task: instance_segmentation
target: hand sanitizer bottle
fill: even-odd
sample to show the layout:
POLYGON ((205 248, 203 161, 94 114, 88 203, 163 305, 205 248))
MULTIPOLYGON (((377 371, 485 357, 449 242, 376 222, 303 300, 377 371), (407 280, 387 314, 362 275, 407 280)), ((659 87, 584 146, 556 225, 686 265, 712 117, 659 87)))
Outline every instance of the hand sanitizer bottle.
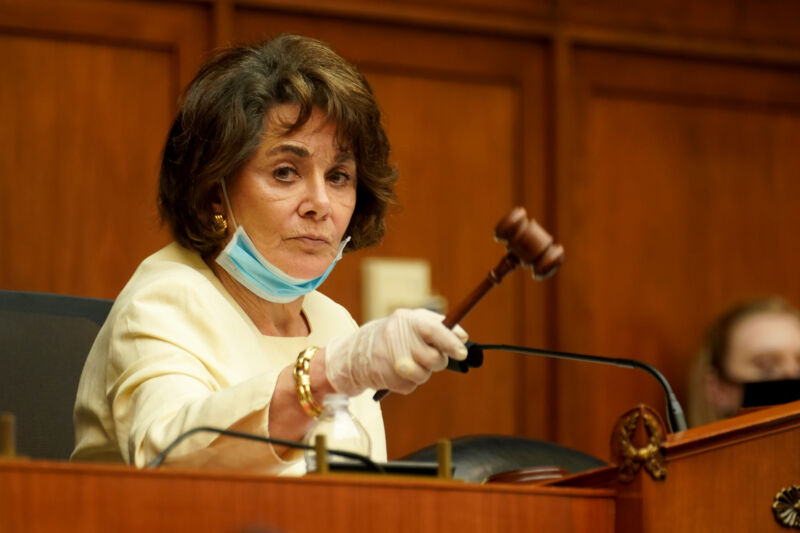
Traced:
MULTIPOLYGON (((323 411, 312 426, 304 438, 304 442, 313 446, 317 435, 321 434, 325 435, 327 449, 353 452, 370 457, 371 443, 369 435, 363 426, 348 410, 349 399, 346 394, 327 394, 323 401, 323 411)), ((316 451, 306 449, 305 456, 307 471, 311 472, 316 470, 316 451)), ((344 463, 355 461, 344 457, 328 454, 328 463, 344 463)))

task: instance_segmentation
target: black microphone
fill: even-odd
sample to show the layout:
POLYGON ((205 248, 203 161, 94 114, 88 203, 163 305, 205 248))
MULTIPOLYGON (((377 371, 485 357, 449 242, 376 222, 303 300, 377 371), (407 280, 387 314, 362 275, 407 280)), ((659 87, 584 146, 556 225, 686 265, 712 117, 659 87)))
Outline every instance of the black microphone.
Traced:
POLYGON ((525 347, 501 344, 480 344, 469 341, 465 344, 469 352, 467 358, 462 361, 450 359, 447 368, 454 371, 465 373, 471 368, 476 368, 481 366, 483 362, 483 350, 496 350, 561 359, 612 365, 620 367, 644 370, 654 376, 660 383, 665 393, 669 426, 672 432, 688 430, 686 419, 682 408, 669 383, 663 374, 653 366, 647 363, 633 359, 615 358, 525 347))
MULTIPOLYGON (((207 426, 201 426, 189 430, 181 434, 177 437, 160 453, 145 466, 148 468, 154 468, 160 466, 172 450, 181 442, 186 438, 198 432, 210 432, 238 438, 247 439, 265 443, 276 444, 298 449, 311 450, 315 450, 314 446, 299 442, 270 437, 266 437, 232 430, 223 429, 207 426)), ((380 473, 384 473, 384 469, 379 465, 374 462, 368 457, 357 453, 342 450, 326 449, 328 454, 356 460, 364 464, 367 468, 380 473)))

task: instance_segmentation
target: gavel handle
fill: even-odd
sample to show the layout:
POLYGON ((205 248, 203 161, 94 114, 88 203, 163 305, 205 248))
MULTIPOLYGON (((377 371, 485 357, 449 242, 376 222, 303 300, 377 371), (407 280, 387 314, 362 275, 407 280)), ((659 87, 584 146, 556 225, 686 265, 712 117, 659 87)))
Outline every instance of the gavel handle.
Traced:
POLYGON ((451 329, 462 320, 484 295, 492 288, 500 283, 504 277, 516 267, 520 261, 514 254, 510 253, 503 257, 496 267, 488 273, 485 279, 463 300, 452 310, 445 317, 442 324, 451 329))
MULTIPOLYGON (((486 293, 492 288, 500 283, 505 276, 515 268, 520 262, 519 258, 511 253, 503 257, 496 267, 488 273, 486 277, 473 291, 452 310, 444 317, 443 324, 450 329, 460 322, 486 293)), ((382 389, 376 392, 373 397, 373 401, 380 401, 389 394, 390 390, 382 389)))

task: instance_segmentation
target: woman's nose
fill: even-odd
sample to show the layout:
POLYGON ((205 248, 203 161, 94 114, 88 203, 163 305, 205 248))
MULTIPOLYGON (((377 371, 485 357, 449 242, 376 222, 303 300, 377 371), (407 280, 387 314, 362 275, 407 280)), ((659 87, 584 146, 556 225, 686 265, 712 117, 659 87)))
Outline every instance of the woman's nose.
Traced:
POLYGON ((327 185, 324 175, 322 176, 316 176, 312 179, 306 181, 305 196, 300 205, 300 214, 303 216, 309 216, 317 219, 321 219, 327 216, 330 211, 330 199, 326 185, 327 185))

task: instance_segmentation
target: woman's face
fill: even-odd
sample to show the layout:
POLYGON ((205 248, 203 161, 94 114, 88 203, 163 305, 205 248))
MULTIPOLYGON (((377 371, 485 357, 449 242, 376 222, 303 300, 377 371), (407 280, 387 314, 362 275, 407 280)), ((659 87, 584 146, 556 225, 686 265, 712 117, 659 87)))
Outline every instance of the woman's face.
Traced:
POLYGON ((298 131, 280 136, 280 124, 293 123, 300 109, 296 105, 285 104, 274 107, 267 116, 266 133, 252 157, 227 186, 230 201, 236 223, 243 226, 261 254, 273 264, 291 276, 306 279, 320 276, 332 264, 355 208, 357 179, 355 158, 347 148, 338 146, 335 139, 336 128, 319 109, 315 108, 310 118, 298 131))
POLYGON ((730 379, 740 383, 800 378, 800 319, 790 314, 775 312, 762 312, 745 317, 734 327, 729 340, 728 356, 726 363, 726 371, 730 379))

